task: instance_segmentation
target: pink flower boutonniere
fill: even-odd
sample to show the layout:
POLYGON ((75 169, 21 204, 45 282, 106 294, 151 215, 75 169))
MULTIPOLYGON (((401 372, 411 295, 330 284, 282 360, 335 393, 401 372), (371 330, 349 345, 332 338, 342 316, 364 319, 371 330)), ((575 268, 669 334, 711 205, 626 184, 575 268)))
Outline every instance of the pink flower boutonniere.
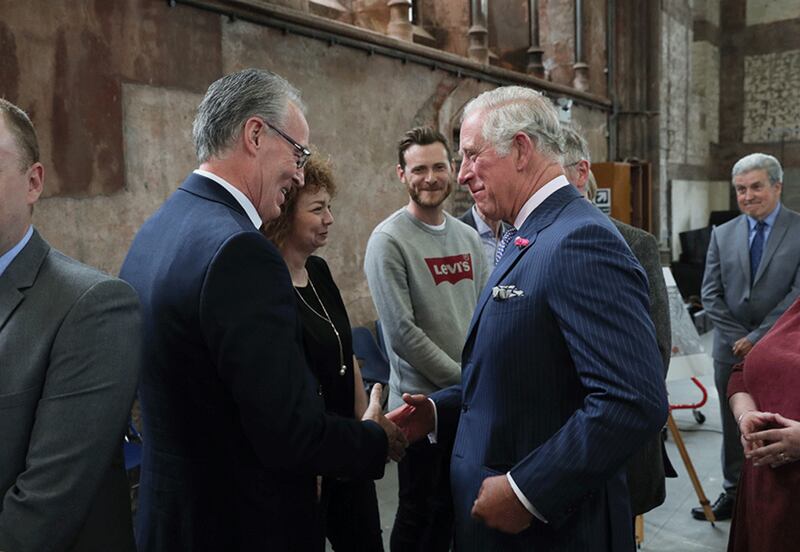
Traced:
POLYGON ((521 249, 528 246, 529 244, 529 240, 522 237, 516 237, 514 243, 515 246, 521 249))

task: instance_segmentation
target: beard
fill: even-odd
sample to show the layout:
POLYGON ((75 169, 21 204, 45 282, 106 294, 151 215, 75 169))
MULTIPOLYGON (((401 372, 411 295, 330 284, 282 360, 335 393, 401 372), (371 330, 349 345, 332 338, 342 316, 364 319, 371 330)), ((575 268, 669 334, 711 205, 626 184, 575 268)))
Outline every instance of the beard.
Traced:
POLYGON ((407 190, 412 201, 421 207, 426 208, 437 208, 448 198, 452 191, 453 187, 452 179, 449 178, 444 189, 435 191, 423 190, 422 191, 417 187, 407 184, 407 190))

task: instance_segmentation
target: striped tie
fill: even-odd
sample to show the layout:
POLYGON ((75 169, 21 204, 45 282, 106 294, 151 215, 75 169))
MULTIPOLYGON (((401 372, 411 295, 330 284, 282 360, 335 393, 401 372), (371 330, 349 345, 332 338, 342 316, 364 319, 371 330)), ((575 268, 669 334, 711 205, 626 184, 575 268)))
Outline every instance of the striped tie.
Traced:
POLYGON ((517 233, 517 228, 512 227, 504 233, 497 247, 495 254, 495 266, 499 263, 507 246, 511 241, 517 233))

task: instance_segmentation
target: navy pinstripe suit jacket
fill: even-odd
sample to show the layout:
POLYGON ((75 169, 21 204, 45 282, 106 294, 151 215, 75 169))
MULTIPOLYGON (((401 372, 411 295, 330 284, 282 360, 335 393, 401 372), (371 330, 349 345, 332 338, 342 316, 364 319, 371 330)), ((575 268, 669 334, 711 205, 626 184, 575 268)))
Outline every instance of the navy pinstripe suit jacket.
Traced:
POLYGON ((560 551, 633 550, 633 530, 624 473, 625 461, 664 425, 668 409, 661 359, 648 309, 648 283, 644 272, 610 220, 569 186, 557 190, 528 217, 518 235, 530 241, 526 247, 509 246, 479 299, 464 348, 462 384, 432 395, 439 411, 441 432, 458 422, 450 475, 456 514, 456 540, 459 551, 556 550, 560 551), (513 537, 491 529, 470 517, 470 511, 483 479, 510 471, 515 483, 549 523, 534 522, 530 528, 513 537), (502 300, 492 299, 492 287, 512 284, 525 295, 502 300))

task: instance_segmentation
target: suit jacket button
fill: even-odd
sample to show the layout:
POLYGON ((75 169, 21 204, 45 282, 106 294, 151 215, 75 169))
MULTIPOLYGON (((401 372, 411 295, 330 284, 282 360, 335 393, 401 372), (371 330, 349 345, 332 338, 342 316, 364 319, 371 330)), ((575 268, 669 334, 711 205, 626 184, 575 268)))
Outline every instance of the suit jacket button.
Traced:
POLYGON ((469 410, 469 406, 466 404, 462 404, 462 410, 463 412, 467 412, 469 410))

